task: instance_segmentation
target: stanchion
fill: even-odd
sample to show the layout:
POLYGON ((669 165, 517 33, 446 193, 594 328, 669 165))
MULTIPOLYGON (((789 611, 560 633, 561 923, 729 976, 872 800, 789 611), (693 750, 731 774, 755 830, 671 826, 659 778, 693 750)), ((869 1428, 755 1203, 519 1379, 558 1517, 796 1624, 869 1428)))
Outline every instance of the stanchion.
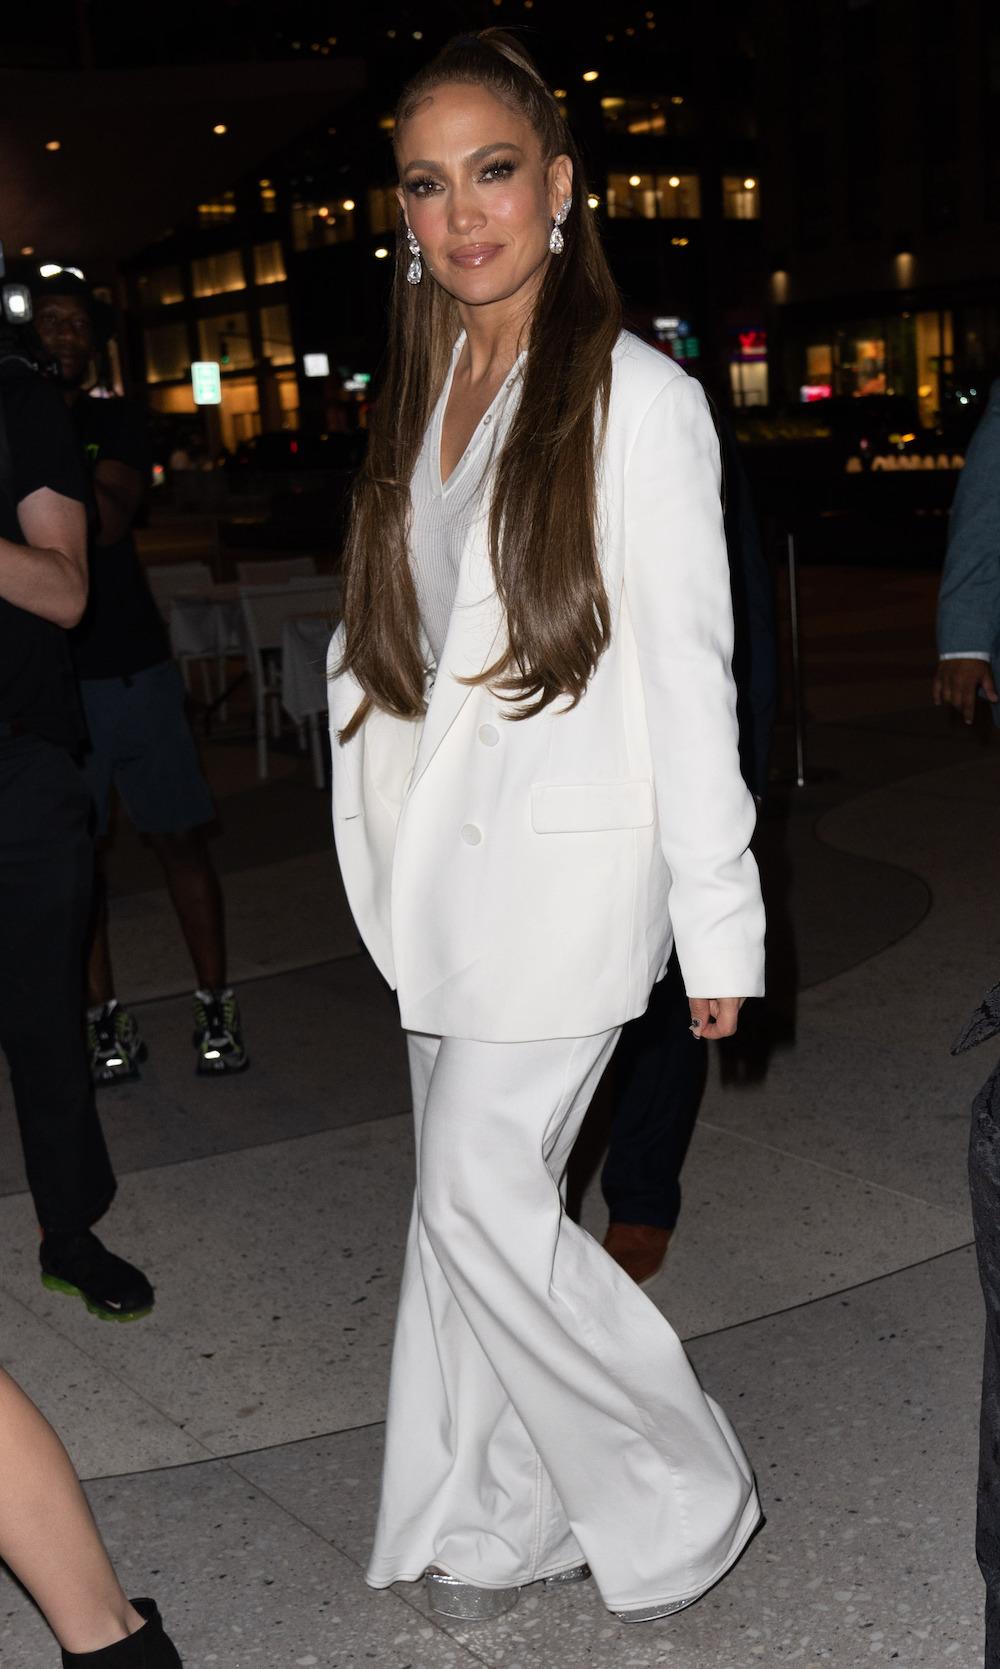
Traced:
POLYGON ((792 662, 794 735, 795 745, 795 785, 802 789, 806 784, 805 718, 800 647, 796 548, 794 533, 788 532, 786 536, 788 571, 788 597, 792 662))

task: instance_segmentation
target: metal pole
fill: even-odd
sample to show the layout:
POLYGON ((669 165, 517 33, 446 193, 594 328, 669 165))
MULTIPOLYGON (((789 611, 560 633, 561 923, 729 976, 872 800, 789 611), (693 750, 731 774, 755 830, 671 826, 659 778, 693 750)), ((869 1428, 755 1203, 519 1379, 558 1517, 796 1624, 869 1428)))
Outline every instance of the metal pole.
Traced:
POLYGON ((787 532, 787 547, 790 627, 792 661, 796 773, 796 786, 803 788, 806 782, 805 744, 805 725, 800 648, 796 551, 794 533, 787 532))

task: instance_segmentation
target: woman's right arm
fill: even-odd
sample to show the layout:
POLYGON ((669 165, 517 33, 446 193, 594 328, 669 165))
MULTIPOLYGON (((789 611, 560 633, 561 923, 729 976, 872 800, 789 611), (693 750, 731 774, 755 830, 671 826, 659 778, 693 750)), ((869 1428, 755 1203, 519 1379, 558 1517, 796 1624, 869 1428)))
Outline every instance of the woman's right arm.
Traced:
POLYGON ((748 847, 755 823, 755 804, 740 775, 735 687, 732 676, 733 616, 721 501, 718 440, 704 394, 695 380, 679 374, 662 389, 644 415, 627 460, 625 483, 625 593, 639 657, 651 750, 662 849, 671 874, 670 915, 686 988, 690 997, 752 996, 762 994, 764 920, 757 869, 748 847))

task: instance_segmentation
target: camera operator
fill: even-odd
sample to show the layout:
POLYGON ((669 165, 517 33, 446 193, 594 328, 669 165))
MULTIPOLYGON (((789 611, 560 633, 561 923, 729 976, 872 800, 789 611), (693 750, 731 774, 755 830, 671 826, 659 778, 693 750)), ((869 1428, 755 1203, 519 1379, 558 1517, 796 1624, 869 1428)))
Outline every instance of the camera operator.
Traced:
POLYGON ((22 327, 7 321, 31 314, 25 295, 7 286, 0 307, 0 1044, 8 1061, 27 1175, 42 1231, 40 1254, 43 1281, 51 1289, 82 1297, 92 1312, 106 1318, 133 1319, 152 1309, 153 1290, 142 1272, 109 1252, 90 1230, 110 1205, 116 1186, 95 1106, 81 1022, 84 944, 93 883, 90 798, 75 759, 85 736, 66 635, 81 617, 87 598, 87 486, 73 429, 58 393, 33 364, 22 327))

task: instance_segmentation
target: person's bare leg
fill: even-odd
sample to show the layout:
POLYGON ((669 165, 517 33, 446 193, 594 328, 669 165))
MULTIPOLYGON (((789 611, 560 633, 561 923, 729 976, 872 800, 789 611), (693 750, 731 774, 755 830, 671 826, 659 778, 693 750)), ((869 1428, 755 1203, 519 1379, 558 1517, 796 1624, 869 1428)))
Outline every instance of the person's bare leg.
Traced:
POLYGON ((99 843, 95 862, 94 899, 88 948, 87 969, 88 1006, 95 1007, 109 1003, 115 995, 108 929, 107 886, 103 843, 99 843))
POLYGON ((163 866, 168 888, 194 966, 198 987, 207 990, 220 990, 226 985, 226 961, 224 907, 221 885, 211 860, 203 830, 193 830, 171 834, 155 834, 148 837, 163 866))
POLYGON ((125 1597, 99 1535, 88 1504, 65 1449, 51 1426, 7 1373, 0 1372, 0 1555, 36 1600, 63 1649, 72 1653, 98 1651, 133 1634, 143 1626, 143 1619, 125 1597))

